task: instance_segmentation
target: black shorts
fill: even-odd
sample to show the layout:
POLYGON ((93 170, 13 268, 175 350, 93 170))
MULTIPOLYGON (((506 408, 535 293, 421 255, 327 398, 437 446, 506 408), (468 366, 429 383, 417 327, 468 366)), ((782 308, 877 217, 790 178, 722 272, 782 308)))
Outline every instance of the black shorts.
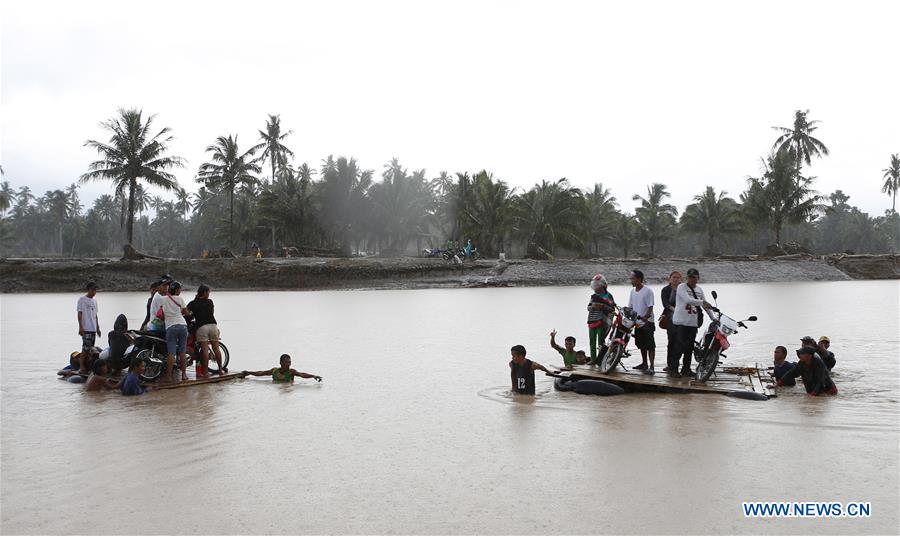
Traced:
POLYGON ((93 350, 96 340, 96 332, 84 332, 82 336, 82 352, 89 351, 93 350))
POLYGON ((655 350, 656 347, 654 334, 655 328, 655 323, 645 323, 644 326, 636 328, 634 334, 635 345, 636 345, 638 349, 645 350, 655 350))

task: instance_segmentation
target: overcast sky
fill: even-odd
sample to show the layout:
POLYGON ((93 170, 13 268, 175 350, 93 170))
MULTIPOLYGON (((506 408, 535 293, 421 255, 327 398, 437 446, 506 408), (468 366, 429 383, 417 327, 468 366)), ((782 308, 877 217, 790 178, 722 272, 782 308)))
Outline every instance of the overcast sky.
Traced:
MULTIPOLYGON (((900 152, 900 2, 489 2, 220 2, 53 2, 17 0, 2 3, 2 166, 14 187, 26 184, 39 193, 73 183, 95 157, 82 143, 89 138, 106 138, 98 123, 122 107, 140 107, 174 130, 172 152, 189 160, 176 174, 186 189, 197 190, 192 179, 206 148, 218 135, 237 134, 244 148, 255 142, 269 112, 280 114, 298 161, 317 167, 328 154, 351 156, 378 173, 394 155, 409 169, 425 168, 428 173, 487 170, 516 187, 526 188, 540 180, 565 177, 581 188, 602 180, 628 210, 634 206, 631 196, 657 180, 669 185, 679 210, 708 184, 738 196, 777 137, 773 125, 791 126, 794 110, 807 109, 822 123, 817 135, 833 153, 811 167, 821 193, 843 189, 860 208, 878 216, 891 204, 879 187, 891 153, 900 152)), ((85 201, 109 190, 105 184, 84 186, 85 201)))

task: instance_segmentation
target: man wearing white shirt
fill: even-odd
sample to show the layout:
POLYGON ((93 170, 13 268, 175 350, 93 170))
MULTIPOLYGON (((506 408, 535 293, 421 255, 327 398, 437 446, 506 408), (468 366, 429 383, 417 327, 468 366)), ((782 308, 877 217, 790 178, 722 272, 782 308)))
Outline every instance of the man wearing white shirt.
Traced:
POLYGON ((678 350, 669 358, 668 367, 668 374, 675 377, 684 376, 692 376, 691 363, 698 328, 702 322, 702 309, 712 309, 712 305, 705 301, 703 290, 699 286, 699 272, 694 268, 687 270, 687 281, 680 284, 676 291, 676 302, 672 322, 676 327, 678 350), (678 361, 680 356, 684 356, 680 375, 678 371, 678 361))
POLYGON ((636 370, 640 370, 647 374, 654 374, 655 348, 655 341, 654 334, 655 328, 653 312, 654 298, 652 290, 644 285, 644 273, 639 270, 633 270, 630 277, 633 288, 630 293, 628 307, 634 310, 639 320, 634 332, 635 344, 641 353, 642 363, 632 368, 636 370))
POLYGON ((86 294, 78 299, 76 310, 79 329, 78 333, 82 340, 82 350, 79 356, 80 373, 87 374, 90 370, 89 358, 96 343, 96 336, 100 331, 97 301, 93 298, 96 296, 98 287, 95 282, 91 281, 86 284, 86 294))

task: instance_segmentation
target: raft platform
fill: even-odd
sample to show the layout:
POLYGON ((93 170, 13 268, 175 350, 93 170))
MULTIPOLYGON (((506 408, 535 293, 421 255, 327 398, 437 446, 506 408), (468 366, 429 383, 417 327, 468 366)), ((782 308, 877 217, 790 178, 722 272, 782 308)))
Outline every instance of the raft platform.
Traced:
POLYGON ((718 367, 707 382, 699 382, 693 377, 674 378, 659 370, 654 374, 645 374, 638 370, 626 369, 622 363, 617 369, 608 373, 601 373, 598 368, 587 365, 576 365, 571 369, 560 369, 553 375, 559 377, 569 377, 577 380, 586 379, 601 380, 620 386, 627 392, 656 392, 673 393, 678 392, 711 393, 750 397, 762 395, 769 397, 777 396, 775 382, 767 373, 767 369, 758 364, 754 367, 718 367))
MULTIPOLYGON (((195 372, 189 368, 188 371, 189 380, 180 380, 180 373, 179 369, 175 369, 175 381, 172 383, 163 383, 158 380, 153 382, 140 382, 143 387, 151 387, 156 390, 184 388, 221 382, 243 378, 247 375, 242 372, 236 372, 219 375, 214 375, 208 378, 196 378, 195 372)), ((57 374, 59 379, 64 380, 71 376, 79 376, 85 379, 90 375, 76 372, 68 375, 63 375, 57 374)))

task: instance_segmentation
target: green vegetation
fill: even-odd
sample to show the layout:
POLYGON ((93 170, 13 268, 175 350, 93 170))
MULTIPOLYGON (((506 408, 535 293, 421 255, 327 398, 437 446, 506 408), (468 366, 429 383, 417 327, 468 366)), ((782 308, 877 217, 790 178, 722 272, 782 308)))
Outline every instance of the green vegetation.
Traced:
POLYGON ((823 197, 814 189, 816 180, 803 172, 814 158, 829 155, 825 144, 813 136, 820 122, 808 119, 808 111, 796 111, 793 128, 782 127, 759 177, 749 178, 747 188, 735 198, 707 184, 681 212, 669 202, 670 189, 662 182, 636 186, 628 195, 634 204, 626 207, 600 182, 582 191, 564 178, 549 178, 521 191, 487 171, 427 174, 424 169, 408 170, 395 158, 386 164, 379 177, 352 158, 329 156, 316 167, 294 161, 294 152, 286 145, 292 130, 283 130, 279 115, 269 115, 257 145, 242 151, 236 135, 220 136, 207 149, 208 161, 199 166, 195 180, 202 185, 196 193, 188 194, 170 172, 185 165, 180 157, 169 155, 170 128, 152 131, 153 115, 145 118, 140 110, 120 110, 117 116, 100 124, 110 134, 107 143, 90 140, 85 145, 101 155, 80 179, 111 181, 112 193, 99 196, 86 211, 79 201, 77 184, 37 196, 26 186, 15 188, 5 180, 0 185, 0 256, 118 256, 125 242, 148 254, 173 257, 198 257, 204 249, 215 253, 224 247, 247 255, 253 242, 271 256, 286 246, 326 249, 347 254, 413 255, 425 247, 443 247, 449 240, 472 241, 488 258, 503 252, 512 257, 749 254, 762 253, 768 245, 795 242, 815 253, 879 253, 900 250, 900 223, 895 202, 900 183, 900 161, 895 153, 883 176, 882 190, 893 198, 894 206, 882 216, 872 217, 849 204, 849 198, 839 190, 823 197), (155 189, 172 197, 150 195, 155 189))

